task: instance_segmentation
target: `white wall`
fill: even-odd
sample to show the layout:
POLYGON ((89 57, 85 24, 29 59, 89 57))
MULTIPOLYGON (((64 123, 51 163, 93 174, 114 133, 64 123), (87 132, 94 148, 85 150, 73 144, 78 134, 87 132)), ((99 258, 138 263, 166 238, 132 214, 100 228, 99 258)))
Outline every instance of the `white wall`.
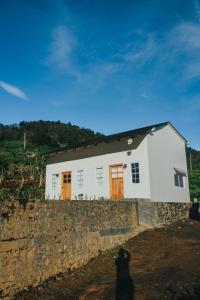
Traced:
POLYGON ((150 198, 149 173, 148 166, 147 143, 147 139, 145 138, 136 150, 132 150, 130 157, 127 155, 127 151, 87 158, 71 161, 52 164, 47 165, 46 170, 46 188, 45 195, 46 199, 50 199, 55 198, 59 200, 61 188, 61 172, 68 171, 72 171, 72 199, 76 199, 79 194, 84 194, 84 199, 97 199, 100 197, 109 198, 109 166, 115 164, 127 164, 127 168, 123 169, 124 173, 124 198, 150 198), (140 162, 140 183, 132 183, 131 166, 132 162, 140 162), (59 183, 57 189, 57 193, 53 193, 52 188, 52 174, 59 174, 59 183), (103 167, 103 185, 98 185, 96 177, 96 168, 103 167), (84 170, 83 179, 84 177, 83 187, 79 188, 77 180, 77 171, 81 169, 84 170))
POLYGON ((184 188, 176 187, 174 181, 175 168, 181 169, 187 173, 187 167, 185 149, 185 144, 183 140, 177 135, 170 125, 169 125, 148 135, 147 138, 148 142, 148 146, 150 178, 150 186, 151 200, 156 201, 184 202, 190 201, 188 183, 188 177, 184 177, 184 188))
POLYGON ((109 166, 115 164, 127 164, 127 168, 123 169, 124 175, 124 198, 147 198, 156 201, 181 202, 186 202, 190 201, 188 182, 188 177, 184 177, 184 188, 176 187, 174 181, 175 168, 185 171, 187 174, 187 169, 185 149, 185 143, 169 125, 147 135, 138 148, 132 151, 129 157, 126 151, 70 161, 46 165, 46 188, 45 195, 46 199, 59 199, 61 192, 61 173, 65 171, 72 171, 72 199, 77 199, 79 194, 83 194, 85 199, 97 199, 101 197, 109 200, 109 166), (140 166, 140 183, 132 183, 131 166, 132 162, 139 162, 140 166), (96 173, 96 168, 103 167, 103 185, 97 184, 96 173), (82 187, 78 187, 77 172, 81 168, 84 172, 83 177, 84 181, 82 187), (58 183, 56 191, 52 191, 52 174, 59 174, 58 183))

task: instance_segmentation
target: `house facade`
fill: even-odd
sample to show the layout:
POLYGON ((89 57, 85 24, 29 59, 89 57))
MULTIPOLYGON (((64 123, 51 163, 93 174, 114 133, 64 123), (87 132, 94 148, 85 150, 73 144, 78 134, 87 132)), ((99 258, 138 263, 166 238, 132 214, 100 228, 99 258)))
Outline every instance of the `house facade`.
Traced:
POLYGON ((75 148, 71 149, 61 149, 47 154, 45 199, 67 200, 88 200, 109 199, 118 200, 139 198, 148 199, 152 201, 181 202, 190 202, 185 146, 187 142, 169 122, 157 124, 146 127, 104 137, 92 142, 79 145, 75 148))

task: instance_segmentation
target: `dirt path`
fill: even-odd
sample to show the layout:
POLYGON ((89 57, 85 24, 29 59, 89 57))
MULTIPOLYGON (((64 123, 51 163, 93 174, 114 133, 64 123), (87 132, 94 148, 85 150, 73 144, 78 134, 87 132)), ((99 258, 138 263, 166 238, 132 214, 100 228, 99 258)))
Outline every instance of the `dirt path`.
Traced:
POLYGON ((126 243, 122 248, 127 250, 122 250, 118 247, 105 253, 100 254, 99 257, 92 260, 85 266, 70 273, 66 273, 51 280, 42 286, 20 294, 16 298, 16 300, 79 300, 117 299, 124 300, 155 300, 159 299, 184 300, 200 300, 200 222, 196 221, 188 221, 159 229, 146 231, 126 243), (115 296, 117 290, 118 297, 115 296))

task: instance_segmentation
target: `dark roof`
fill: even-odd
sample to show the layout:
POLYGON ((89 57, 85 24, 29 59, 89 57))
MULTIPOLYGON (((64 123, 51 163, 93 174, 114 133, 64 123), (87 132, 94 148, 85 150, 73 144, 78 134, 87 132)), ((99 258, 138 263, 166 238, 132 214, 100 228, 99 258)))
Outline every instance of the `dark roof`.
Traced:
POLYGON ((159 128, 167 125, 170 124, 173 128, 184 141, 187 142, 181 134, 172 126, 170 122, 162 122, 164 123, 155 124, 148 126, 119 133, 106 136, 98 137, 100 138, 93 139, 89 141, 80 143, 78 144, 74 147, 73 148, 65 147, 58 148, 52 151, 45 153, 45 155, 71 150, 89 146, 90 145, 96 145, 100 143, 108 143, 114 140, 119 140, 125 137, 129 137, 132 138, 140 136, 143 137, 149 133, 153 128, 157 129, 159 128))
POLYGON ((166 125, 169 123, 167 122, 163 122, 165 123, 156 124, 140 128, 127 131, 110 135, 109 136, 105 136, 104 139, 106 142, 109 141, 117 139, 120 139, 124 137, 135 137, 136 135, 140 135, 147 134, 151 129, 155 127, 156 128, 161 126, 166 125))

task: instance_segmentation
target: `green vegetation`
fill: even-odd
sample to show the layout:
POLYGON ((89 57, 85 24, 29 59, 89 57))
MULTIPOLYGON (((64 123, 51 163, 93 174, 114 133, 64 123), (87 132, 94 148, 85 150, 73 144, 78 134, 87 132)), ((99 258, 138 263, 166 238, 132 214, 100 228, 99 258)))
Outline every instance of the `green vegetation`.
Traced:
POLYGON ((59 121, 55 122, 51 121, 35 121, 31 122, 22 122, 18 124, 10 125, 6 125, 0 124, 0 164, 3 165, 14 163, 16 164, 30 162, 27 159, 27 155, 29 152, 42 153, 56 148, 65 146, 71 148, 79 143, 88 141, 101 136, 101 133, 94 133, 94 131, 76 126, 69 123, 66 124, 59 121), (24 140, 24 134, 26 138, 26 151, 24 152, 23 146, 24 140))
MULTIPOLYGON (((59 147, 66 147, 71 148, 82 142, 86 142, 102 136, 100 133, 96 133, 89 129, 81 128, 70 123, 65 124, 59 121, 55 122, 51 121, 35 121, 31 122, 22 122, 18 124, 8 125, 0 124, 0 199, 8 199, 14 197, 25 199, 28 198, 44 198, 45 164, 44 157, 37 154, 41 154, 59 147), (25 150, 24 147, 24 138, 25 140, 25 150)), ((187 158, 189 174, 189 178, 191 198, 195 197, 200 198, 200 151, 197 151, 191 148, 187 148, 187 158)))
POLYGON ((48 121, 34 121, 32 122, 22 122, 18 124, 10 125, 6 125, 0 124, 0 199, 4 199, 17 198, 21 199, 32 198, 44 198, 45 166, 44 157, 39 155, 59 147, 65 147, 70 148, 80 143, 95 139, 101 136, 101 133, 96 133, 89 129, 81 128, 70 123, 66 124, 65 123, 48 121))
POLYGON ((200 151, 195 150, 191 148, 188 148, 187 151, 187 156, 188 168, 189 178, 190 192, 192 200, 194 198, 199 198, 200 200, 200 151))

